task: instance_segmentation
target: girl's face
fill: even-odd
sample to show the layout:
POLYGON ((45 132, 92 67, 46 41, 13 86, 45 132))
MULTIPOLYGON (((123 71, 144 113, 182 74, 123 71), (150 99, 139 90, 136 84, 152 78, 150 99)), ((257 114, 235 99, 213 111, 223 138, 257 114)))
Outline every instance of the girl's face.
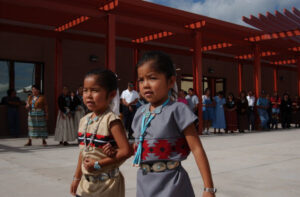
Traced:
POLYGON ((154 107, 156 107, 163 104, 168 97, 168 93, 169 91, 174 85, 176 78, 175 76, 170 78, 168 81, 166 77, 163 73, 160 73, 153 69, 151 65, 154 61, 148 61, 139 67, 137 71, 138 71, 138 76, 139 88, 140 92, 145 99, 154 107))
POLYGON ((97 77, 92 75, 87 77, 84 80, 83 95, 83 99, 84 103, 90 111, 92 111, 97 115, 101 114, 102 113, 106 110, 110 103, 116 92, 111 92, 107 97, 107 92, 104 88, 97 84, 97 77))

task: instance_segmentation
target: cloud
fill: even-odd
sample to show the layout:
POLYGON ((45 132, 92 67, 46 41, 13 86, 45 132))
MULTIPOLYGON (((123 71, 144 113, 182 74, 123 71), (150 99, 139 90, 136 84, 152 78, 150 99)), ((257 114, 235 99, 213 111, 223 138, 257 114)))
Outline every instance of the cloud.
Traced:
POLYGON ((160 4, 198 14, 215 18, 233 23, 243 25, 247 25, 242 20, 242 16, 249 17, 251 14, 258 17, 258 13, 264 14, 268 11, 272 13, 276 10, 281 11, 285 8, 291 10, 292 6, 299 8, 300 6, 300 0, 203 0, 199 1, 191 0, 147 0, 147 1, 160 4))
POLYGON ((7 91, 9 87, 9 84, 7 83, 0 83, 0 92, 7 91))

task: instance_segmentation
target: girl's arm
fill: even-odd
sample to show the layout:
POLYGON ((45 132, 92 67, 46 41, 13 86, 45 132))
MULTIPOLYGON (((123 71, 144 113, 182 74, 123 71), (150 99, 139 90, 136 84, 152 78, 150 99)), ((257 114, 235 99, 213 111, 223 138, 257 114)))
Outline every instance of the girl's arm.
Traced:
MULTIPOLYGON (((194 124, 189 125, 184 131, 184 134, 190 149, 191 150, 193 154, 199 170, 200 170, 201 175, 204 183, 204 187, 207 188, 213 188, 214 186, 210 168, 208 160, 205 152, 201 142, 195 128, 194 124)), ((207 192, 203 192, 203 196, 208 197, 214 197, 215 195, 211 193, 207 192)))
MULTIPOLYGON (((100 160, 98 162, 101 167, 105 166, 125 160, 130 157, 133 153, 132 149, 128 142, 124 129, 120 120, 118 120, 113 122, 112 121, 110 130, 118 146, 117 152, 115 156, 113 157, 107 157, 100 160)), ((94 171, 94 164, 97 160, 87 157, 84 161, 84 165, 86 169, 90 172, 94 171)))
POLYGON ((70 190, 70 193, 74 196, 76 195, 76 191, 79 183, 81 179, 82 175, 81 167, 82 163, 82 152, 80 152, 77 165, 73 179, 70 190))

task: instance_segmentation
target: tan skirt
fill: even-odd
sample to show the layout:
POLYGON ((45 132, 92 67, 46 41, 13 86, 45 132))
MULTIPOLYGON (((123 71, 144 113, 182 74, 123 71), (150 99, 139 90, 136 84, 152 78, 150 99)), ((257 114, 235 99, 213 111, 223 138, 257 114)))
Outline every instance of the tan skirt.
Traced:
POLYGON ((81 180, 77 189, 77 193, 76 194, 81 197, 124 197, 125 195, 125 183, 124 178, 121 172, 120 173, 118 177, 109 179, 106 181, 102 181, 104 182, 99 181, 95 183, 91 182, 88 182, 83 176, 81 180))

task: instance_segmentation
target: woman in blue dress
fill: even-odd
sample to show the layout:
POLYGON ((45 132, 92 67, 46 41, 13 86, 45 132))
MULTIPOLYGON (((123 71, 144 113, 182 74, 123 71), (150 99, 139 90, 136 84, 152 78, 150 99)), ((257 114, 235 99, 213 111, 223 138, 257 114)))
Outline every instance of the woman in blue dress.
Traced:
POLYGON ((206 88, 202 97, 203 111, 203 122, 204 134, 209 134, 209 129, 210 125, 212 122, 214 118, 214 108, 215 104, 211 98, 211 93, 209 88, 206 88))
POLYGON ((267 130, 268 128, 268 123, 269 117, 268 112, 267 110, 269 106, 269 102, 266 97, 266 95, 264 91, 262 91, 261 94, 262 95, 258 98, 257 103, 256 103, 259 116, 261 124, 261 128, 264 130, 267 130))
POLYGON ((226 126, 224 110, 224 104, 226 104, 226 101, 223 95, 223 92, 219 91, 221 92, 218 92, 217 96, 214 97, 214 100, 216 104, 215 109, 215 116, 213 122, 214 133, 216 133, 216 129, 218 129, 218 133, 220 133, 220 129, 224 129, 225 131, 226 126))

